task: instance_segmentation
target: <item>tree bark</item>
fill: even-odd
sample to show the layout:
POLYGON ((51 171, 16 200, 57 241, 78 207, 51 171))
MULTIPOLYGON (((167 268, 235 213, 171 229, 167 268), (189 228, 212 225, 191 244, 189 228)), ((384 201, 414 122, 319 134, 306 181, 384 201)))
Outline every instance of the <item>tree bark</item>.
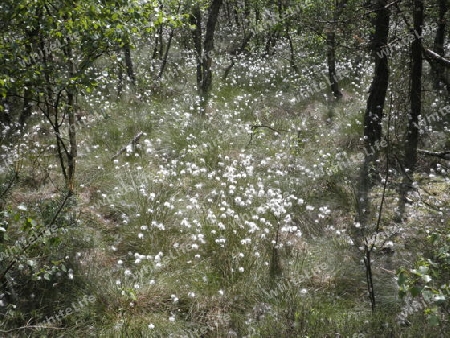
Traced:
MULTIPOLYGON (((23 108, 20 114, 19 119, 19 126, 23 131, 26 121, 31 117, 32 113, 33 86, 32 80, 27 80, 24 84, 24 91, 23 108)), ((40 28, 39 25, 37 25, 31 29, 27 29, 26 32, 27 40, 25 48, 28 55, 32 55, 33 49, 33 45, 37 43, 40 32, 40 28)), ((37 7, 36 12, 36 17, 40 18, 42 14, 42 9, 37 7)), ((31 62, 33 65, 36 61, 31 58, 31 62)))
POLYGON ((214 36, 216 28, 217 21, 219 13, 223 0, 212 0, 209 12, 206 28, 204 43, 204 53, 202 58, 203 68, 203 73, 201 89, 201 105, 202 113, 205 113, 205 109, 208 103, 209 99, 210 92, 212 88, 212 72, 211 68, 212 62, 212 56, 211 54, 214 49, 214 36))
POLYGON ((117 92, 119 99, 122 95, 123 89, 123 82, 124 84, 123 77, 123 63, 124 62, 120 61, 118 63, 118 70, 117 68, 118 74, 117 92))
MULTIPOLYGON (((68 189, 69 196, 73 195, 75 191, 75 172, 76 168, 77 146, 77 129, 75 111, 75 85, 69 82, 67 90, 67 109, 69 128, 69 149, 66 153, 68 170, 67 180, 66 184, 68 189)), ((75 72, 76 74, 72 48, 72 44, 69 38, 67 38, 67 56, 70 80, 71 79, 75 78, 75 72)))
MULTIPOLYGON (((421 114, 421 109, 422 101, 421 97, 422 91, 422 39, 415 39, 412 43, 411 50, 412 58, 411 81, 411 89, 410 93, 411 107, 411 112, 409 119, 407 138, 405 149, 405 168, 409 169, 411 173, 414 171, 417 160, 417 149, 419 133, 418 128, 418 118, 421 114)), ((414 30, 418 33, 418 37, 422 35, 422 28, 424 16, 424 7, 423 0, 414 0, 413 18, 414 22, 414 30)))
POLYGON ((389 80, 389 72, 388 57, 377 53, 379 51, 388 44, 389 24, 389 9, 385 8, 387 4, 387 0, 378 0, 377 5, 376 25, 374 38, 375 70, 375 74, 369 92, 367 107, 364 118, 364 145, 367 150, 373 151, 372 162, 378 158, 378 153, 375 144, 381 140, 382 132, 382 121, 384 104, 389 80))
POLYGON ((172 26, 170 33, 165 52, 163 57, 161 66, 160 71, 158 74, 157 78, 160 79, 162 78, 166 67, 167 66, 168 56, 172 41, 174 33, 174 29, 172 26))
POLYGON ((334 28, 327 32, 326 37, 327 35, 327 56, 328 74, 331 84, 331 89, 336 99, 340 99, 343 95, 339 88, 339 84, 336 75, 336 36, 334 28))
POLYGON ((336 76, 336 34, 337 24, 340 17, 344 8, 347 3, 347 0, 335 0, 332 23, 326 28, 327 46, 327 56, 328 74, 331 85, 331 90, 336 99, 340 99, 343 95, 339 88, 338 80, 336 76))
POLYGON ((123 48, 125 59, 126 72, 129 79, 130 79, 132 86, 136 86, 136 79, 133 65, 131 57, 131 51, 130 42, 127 42, 123 48))
POLYGON ((200 6, 197 2, 193 8, 192 13, 190 17, 190 21, 191 25, 195 25, 195 27, 192 31, 192 35, 194 43, 194 47, 196 56, 196 75, 197 89, 199 93, 201 89, 203 76, 202 69, 202 36, 201 13, 200 6))
MULTIPOLYGON (((433 51, 440 56, 445 56, 444 46, 445 40, 446 19, 445 17, 448 10, 447 0, 438 0, 439 10, 439 18, 438 27, 436 31, 435 39, 434 40, 433 51)), ((438 90, 441 86, 441 81, 445 84, 449 93, 450 93, 450 88, 448 85, 448 81, 442 81, 445 76, 445 70, 444 66, 438 64, 434 70, 435 76, 434 88, 438 90)))
MULTIPOLYGON (((408 128, 405 146, 405 171, 403 180, 400 191, 400 198, 396 218, 397 222, 401 220, 405 211, 406 199, 406 195, 412 186, 413 180, 413 175, 417 161, 417 149, 419 136, 418 123, 418 118, 421 114, 422 98, 421 100, 422 88, 422 40, 417 38, 412 42, 411 49, 412 60, 411 73, 411 88, 410 92, 411 112, 409 115, 408 128)), ((414 32, 416 32, 418 36, 422 36, 422 28, 424 17, 424 7, 423 0, 414 0, 413 9, 414 32)))
POLYGON ((201 9, 198 3, 194 5, 190 19, 191 24, 195 25, 195 28, 192 33, 196 55, 196 67, 197 87, 200 98, 200 108, 201 114, 205 114, 205 109, 208 103, 210 92, 212 88, 212 72, 211 68, 212 62, 212 56, 211 54, 214 48, 214 37, 218 16, 223 0, 212 0, 209 10, 204 41, 202 42, 201 9))
POLYGON ((382 133, 382 122, 384 103, 389 81, 389 72, 388 57, 378 53, 388 42, 390 15, 389 8, 386 7, 388 0, 378 0, 376 4, 375 33, 373 37, 373 42, 372 47, 375 60, 375 71, 371 86, 364 118, 364 142, 365 154, 363 166, 360 171, 360 175, 357 204, 357 214, 356 221, 360 223, 356 237, 361 239, 363 234, 364 229, 367 225, 370 214, 369 190, 373 183, 371 175, 372 168, 375 164, 378 157, 382 133))

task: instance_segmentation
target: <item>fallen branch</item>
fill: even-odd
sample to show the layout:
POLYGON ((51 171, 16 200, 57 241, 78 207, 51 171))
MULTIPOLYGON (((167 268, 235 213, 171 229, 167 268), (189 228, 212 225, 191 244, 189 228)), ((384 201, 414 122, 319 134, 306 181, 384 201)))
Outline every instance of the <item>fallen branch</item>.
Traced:
POLYGON ((422 150, 418 149, 417 152, 424 155, 437 157, 441 158, 445 160, 450 160, 450 151, 435 152, 426 150, 422 150))
POLYGON ((111 159, 112 160, 116 159, 117 157, 126 151, 129 146, 132 146, 133 148, 134 149, 137 143, 138 145, 139 141, 139 140, 144 133, 141 130, 133 139, 132 141, 118 151, 111 159))
POLYGON ((450 60, 449 60, 434 52, 429 49, 425 49, 425 47, 423 50, 426 56, 427 56, 438 63, 446 67, 446 68, 450 68, 450 60))

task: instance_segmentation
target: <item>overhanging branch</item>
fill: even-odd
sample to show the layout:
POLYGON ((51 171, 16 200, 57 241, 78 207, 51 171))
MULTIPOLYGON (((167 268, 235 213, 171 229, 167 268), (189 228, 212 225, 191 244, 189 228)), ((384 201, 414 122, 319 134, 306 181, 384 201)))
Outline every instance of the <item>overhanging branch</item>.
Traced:
POLYGON ((432 156, 441 158, 445 160, 450 160, 450 151, 435 152, 426 150, 422 150, 418 149, 418 153, 428 156, 432 156))

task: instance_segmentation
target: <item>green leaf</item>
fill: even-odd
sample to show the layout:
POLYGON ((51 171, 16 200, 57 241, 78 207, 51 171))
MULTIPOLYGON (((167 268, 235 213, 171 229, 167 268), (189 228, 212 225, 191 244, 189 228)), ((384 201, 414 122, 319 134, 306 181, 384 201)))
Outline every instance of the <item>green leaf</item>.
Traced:
POLYGON ((416 297, 420 295, 422 291, 422 288, 418 287, 412 287, 410 290, 411 295, 414 297, 416 297))
POLYGON ((398 275, 397 282, 398 285, 400 286, 405 284, 407 279, 407 275, 406 271, 402 270, 398 275))

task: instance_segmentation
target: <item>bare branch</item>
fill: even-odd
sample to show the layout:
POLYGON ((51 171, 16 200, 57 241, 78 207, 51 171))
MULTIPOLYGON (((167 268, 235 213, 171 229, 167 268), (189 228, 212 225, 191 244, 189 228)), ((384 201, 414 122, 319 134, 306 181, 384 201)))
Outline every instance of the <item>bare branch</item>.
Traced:
POLYGON ((434 52, 429 49, 425 49, 423 50, 425 54, 425 55, 429 57, 440 64, 446 67, 446 68, 450 68, 450 60, 449 60, 434 52))
POLYGON ((120 149, 111 159, 112 160, 116 159, 117 157, 126 151, 127 147, 131 145, 134 148, 139 142, 139 140, 144 133, 141 130, 133 139, 132 141, 125 146, 120 149))
POLYGON ((418 149, 418 153, 420 153, 424 155, 437 157, 441 158, 445 160, 450 160, 450 151, 435 152, 426 150, 422 150, 418 149))

